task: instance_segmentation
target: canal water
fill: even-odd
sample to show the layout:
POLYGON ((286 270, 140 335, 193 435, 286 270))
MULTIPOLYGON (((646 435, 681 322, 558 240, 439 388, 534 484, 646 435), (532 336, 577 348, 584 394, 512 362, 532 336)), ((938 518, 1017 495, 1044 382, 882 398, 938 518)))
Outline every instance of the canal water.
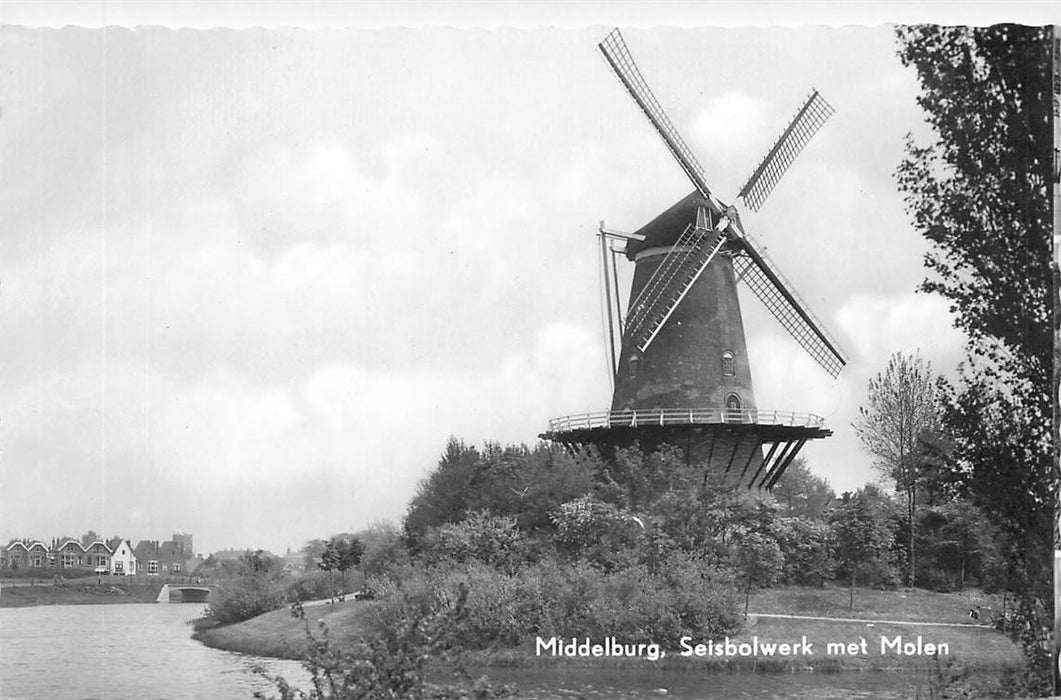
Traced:
MULTIPOLYGON (((190 638, 191 629, 187 622, 201 614, 200 605, 120 604, 0 609, 0 698, 7 700, 82 700, 90 697, 111 700, 250 700, 256 690, 275 695, 275 686, 254 670, 257 666, 269 673, 282 675, 295 685, 307 688, 308 675, 298 662, 259 658, 207 648, 190 638)), ((926 695, 924 679, 911 674, 872 673, 712 674, 683 671, 656 672, 637 670, 563 669, 517 670, 499 669, 489 674, 520 689, 520 698, 578 698, 608 700, 661 697, 703 700, 710 698, 911 698, 926 695)))

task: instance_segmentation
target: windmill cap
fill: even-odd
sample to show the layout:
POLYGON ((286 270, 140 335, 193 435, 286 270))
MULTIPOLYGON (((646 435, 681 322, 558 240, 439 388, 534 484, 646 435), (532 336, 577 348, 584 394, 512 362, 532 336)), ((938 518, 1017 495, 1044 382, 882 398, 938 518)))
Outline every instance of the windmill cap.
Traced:
POLYGON ((632 239, 628 242, 626 252, 628 259, 633 260, 638 253, 647 249, 673 246, 684 231, 686 227, 696 223, 697 212, 700 207, 704 207, 717 217, 717 209, 697 191, 693 191, 657 216, 635 232, 645 238, 642 240, 632 239))

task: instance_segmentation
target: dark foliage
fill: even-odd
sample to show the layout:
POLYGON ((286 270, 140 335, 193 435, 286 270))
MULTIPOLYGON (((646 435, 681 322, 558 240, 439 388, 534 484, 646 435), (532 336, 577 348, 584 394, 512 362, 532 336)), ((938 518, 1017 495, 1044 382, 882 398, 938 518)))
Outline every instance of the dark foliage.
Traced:
POLYGON ((919 101, 936 133, 936 142, 923 146, 908 140, 907 156, 896 174, 915 225, 933 246, 925 261, 932 275, 921 288, 950 300, 957 326, 968 335, 968 361, 958 386, 946 388, 944 403, 944 429, 953 446, 950 476, 957 489, 970 498, 1005 535, 1022 544, 1005 552, 1012 572, 1026 584, 1018 590, 1019 629, 1009 631, 1026 654, 1034 683, 1028 692, 1044 692, 1050 688, 1050 663, 1046 634, 1053 617, 1051 561, 1055 481, 1052 442, 1053 353, 1051 247, 1052 210, 1048 191, 1052 161, 1050 50, 1048 28, 1001 25, 990 27, 905 27, 898 30, 900 60, 916 69, 922 87, 919 101))
POLYGON ((422 481, 409 505, 404 524, 404 532, 411 550, 418 551, 419 540, 429 527, 458 523, 473 511, 487 511, 495 515, 514 517, 521 528, 530 532, 551 529, 550 512, 558 504, 577 497, 592 489, 595 464, 587 453, 573 456, 558 447, 541 443, 530 449, 522 445, 505 447, 491 443, 481 451, 452 437, 436 468, 422 481))

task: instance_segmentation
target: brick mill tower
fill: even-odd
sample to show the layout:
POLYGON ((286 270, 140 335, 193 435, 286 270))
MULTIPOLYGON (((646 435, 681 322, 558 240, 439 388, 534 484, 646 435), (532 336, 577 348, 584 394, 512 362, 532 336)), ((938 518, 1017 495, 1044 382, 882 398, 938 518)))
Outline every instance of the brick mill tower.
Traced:
MULTIPOLYGON (((543 437, 570 446, 594 444, 604 452, 638 443, 648 451, 667 443, 684 449, 689 460, 707 464, 707 468, 751 490, 771 489, 807 441, 832 435, 819 416, 760 408, 755 399, 737 287, 738 281, 745 283, 800 345, 834 378, 847 362, 843 352, 742 225, 735 208, 720 201, 708 188, 703 171, 643 79, 617 29, 598 46, 603 56, 655 128, 696 189, 633 234, 600 228, 605 287, 615 306, 609 303, 609 326, 614 376, 614 393, 610 410, 553 419, 543 437), (614 269, 616 253, 635 264, 626 314, 622 314, 614 269), (621 337, 617 357, 614 338, 621 337)), ((834 111, 814 90, 739 192, 746 205, 756 211, 801 150, 834 111)))

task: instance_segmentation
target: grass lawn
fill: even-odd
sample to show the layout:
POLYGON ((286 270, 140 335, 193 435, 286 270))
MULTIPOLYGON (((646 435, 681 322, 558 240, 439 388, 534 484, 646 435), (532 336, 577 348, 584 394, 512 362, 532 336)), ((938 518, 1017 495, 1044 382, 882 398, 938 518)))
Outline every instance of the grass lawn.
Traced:
POLYGON ((881 590, 855 588, 854 608, 849 608, 849 589, 842 587, 785 586, 760 591, 752 595, 748 613, 769 613, 846 618, 904 620, 945 623, 977 623, 969 618, 969 610, 980 604, 986 613, 989 607, 999 613, 1002 609, 1002 596, 988 596, 975 589, 952 593, 940 593, 917 589, 881 590))
POLYGON ((338 603, 304 608, 305 620, 295 619, 287 607, 267 613, 243 622, 225 626, 211 627, 198 623, 193 637, 208 646, 233 651, 261 656, 295 659, 300 659, 305 649, 306 639, 306 623, 315 636, 321 636, 320 623, 324 623, 329 631, 329 639, 339 648, 350 647, 365 635, 367 628, 367 617, 373 603, 365 601, 349 601, 338 603))
MULTIPOLYGON (((754 635, 761 641, 798 642, 804 635, 813 646, 814 663, 809 665, 863 670, 904 669, 925 669, 935 662, 929 655, 903 655, 888 647, 882 655, 881 637, 892 640, 899 635, 904 642, 916 642, 919 635, 924 643, 947 644, 949 655, 940 654, 940 661, 949 659, 959 664, 991 669, 1015 667, 1022 663, 1019 651, 1009 639, 991 627, 946 627, 875 622, 844 622, 832 620, 810 620, 767 618, 749 618, 746 629, 733 639, 750 643, 754 635), (828 654, 828 643, 854 644, 860 648, 853 654, 848 652, 828 654), (866 653, 861 654, 861 643, 864 638, 866 653)), ((797 656, 795 667, 801 667, 797 656)))
POLYGON ((163 585, 159 584, 144 585, 114 584, 105 583, 98 586, 94 579, 91 583, 74 583, 63 586, 54 586, 51 582, 30 586, 8 586, 0 587, 0 608, 9 607, 24 607, 40 605, 97 604, 122 603, 138 603, 155 602, 163 585))

